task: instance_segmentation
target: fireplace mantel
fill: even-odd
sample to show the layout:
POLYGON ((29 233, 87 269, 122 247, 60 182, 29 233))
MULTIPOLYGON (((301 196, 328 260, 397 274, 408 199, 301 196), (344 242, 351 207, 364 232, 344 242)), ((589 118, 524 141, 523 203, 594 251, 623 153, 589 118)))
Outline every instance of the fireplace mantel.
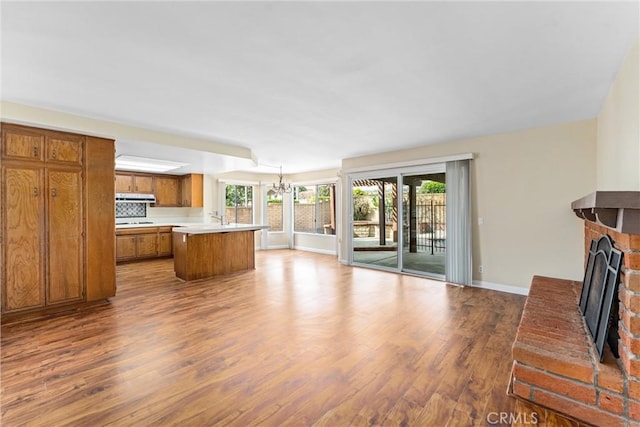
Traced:
POLYGON ((640 234, 640 191, 597 191, 572 202, 571 207, 579 218, 599 224, 610 228, 622 233, 631 234, 640 234))

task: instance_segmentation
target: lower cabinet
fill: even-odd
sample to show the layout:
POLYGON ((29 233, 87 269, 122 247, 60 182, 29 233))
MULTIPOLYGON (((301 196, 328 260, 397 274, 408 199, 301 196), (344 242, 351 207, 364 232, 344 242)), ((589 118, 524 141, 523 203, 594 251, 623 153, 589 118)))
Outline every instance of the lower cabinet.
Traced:
POLYGON ((128 235, 120 236, 116 235, 116 260, 119 261, 128 259, 132 259, 136 258, 136 236, 130 236, 128 235))
POLYGON ((172 241, 172 236, 171 227, 166 227, 170 230, 166 231, 160 231, 158 238, 158 256, 171 256, 173 252, 172 241))
POLYGON ((172 240, 171 227, 142 227, 138 228, 116 229, 116 262, 152 258, 170 256, 172 255, 172 240))
POLYGON ((136 237, 136 258, 143 258, 158 257, 158 239, 157 232, 152 234, 143 234, 136 237))

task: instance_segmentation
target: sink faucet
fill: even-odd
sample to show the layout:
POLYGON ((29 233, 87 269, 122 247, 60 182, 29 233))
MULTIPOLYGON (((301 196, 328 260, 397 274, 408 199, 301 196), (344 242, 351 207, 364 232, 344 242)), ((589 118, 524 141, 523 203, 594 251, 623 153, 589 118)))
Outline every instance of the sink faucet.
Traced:
POLYGON ((226 224, 225 217, 224 215, 218 215, 217 212, 211 212, 210 214, 211 218, 216 219, 220 222, 221 225, 225 225, 226 224))

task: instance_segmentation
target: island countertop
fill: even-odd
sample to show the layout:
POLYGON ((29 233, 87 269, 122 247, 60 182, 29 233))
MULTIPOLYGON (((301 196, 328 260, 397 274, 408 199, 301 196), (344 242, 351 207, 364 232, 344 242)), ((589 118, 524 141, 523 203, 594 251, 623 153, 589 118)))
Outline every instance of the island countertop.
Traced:
POLYGON ((220 233, 244 231, 253 231, 265 229, 268 229, 268 226, 255 224, 227 224, 223 225, 217 224, 207 224, 205 225, 199 225, 176 227, 171 231, 178 233, 193 234, 201 234, 220 233))
POLYGON ((226 225, 208 224, 199 226, 177 227, 173 229, 173 240, 174 270, 177 277, 186 281, 218 276, 247 271, 255 268, 255 231, 269 228, 267 226, 252 224, 232 224, 226 225))

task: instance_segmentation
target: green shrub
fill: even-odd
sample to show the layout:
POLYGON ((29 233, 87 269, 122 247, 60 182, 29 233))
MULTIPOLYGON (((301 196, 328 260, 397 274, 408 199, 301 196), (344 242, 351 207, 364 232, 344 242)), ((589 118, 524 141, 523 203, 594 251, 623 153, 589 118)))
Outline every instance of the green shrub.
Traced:
POLYGON ((445 193, 446 191, 446 187, 444 183, 437 182, 433 181, 425 181, 421 186, 419 190, 419 193, 445 193))
POLYGON ((353 197, 353 220, 362 220, 366 219, 370 209, 370 203, 368 197, 362 195, 353 197))

